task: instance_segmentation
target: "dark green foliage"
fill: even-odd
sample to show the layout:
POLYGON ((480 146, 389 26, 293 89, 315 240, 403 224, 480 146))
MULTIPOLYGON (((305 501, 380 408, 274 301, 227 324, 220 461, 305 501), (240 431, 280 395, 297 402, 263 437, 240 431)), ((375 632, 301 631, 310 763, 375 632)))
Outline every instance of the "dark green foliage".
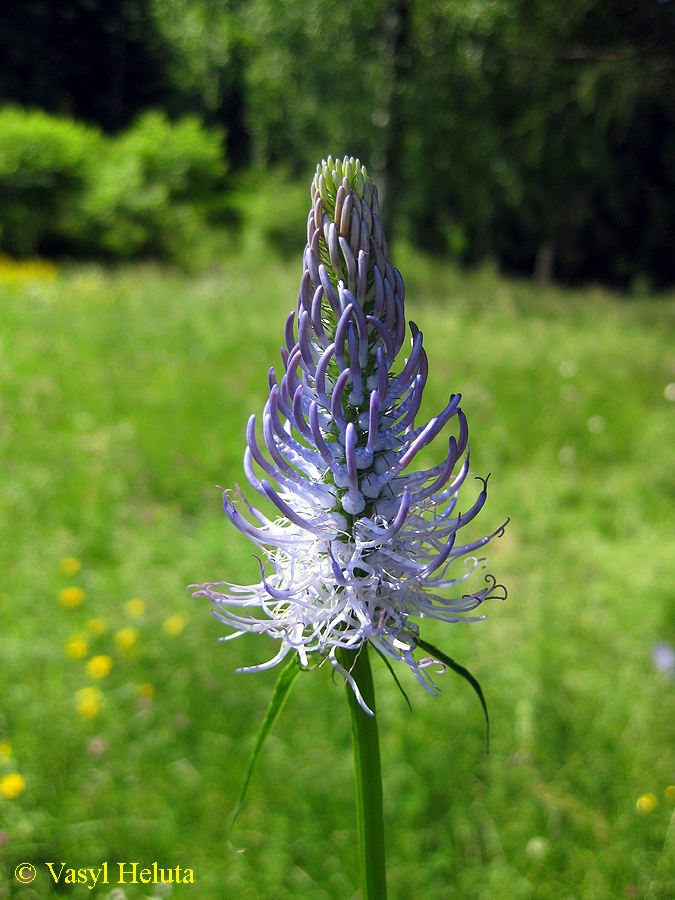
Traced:
POLYGON ((248 5, 246 20, 251 42, 256 51, 251 54, 246 71, 248 117, 257 156, 269 163, 290 163, 298 173, 330 153, 340 156, 345 152, 362 157, 370 166, 379 167, 382 154, 381 128, 375 123, 388 115, 390 61, 382 22, 387 13, 387 0, 353 0, 347 4, 334 0, 287 2, 283 0, 253 0, 248 5))
POLYGON ((148 254, 183 260, 199 236, 210 211, 214 208, 213 196, 225 173, 221 133, 206 130, 195 117, 171 124, 163 113, 148 112, 119 137, 109 138, 96 129, 40 112, 26 112, 12 108, 0 111, 0 185, 3 201, 0 207, 0 250, 17 256, 55 252, 69 252, 125 258, 148 254))
POLYGON ((154 21, 149 12, 150 0, 6 0, 0 13, 0 102, 10 100, 29 106, 38 106, 50 112, 74 117, 97 123, 107 131, 115 131, 129 124, 139 111, 152 105, 159 105, 171 98, 174 89, 168 73, 174 52, 170 45, 162 41, 154 21))
POLYGON ((250 36, 255 49, 246 70, 249 121, 257 157, 268 162, 291 161, 299 171, 310 167, 317 156, 346 151, 363 156, 383 189, 385 214, 423 246, 444 250, 470 264, 493 257, 508 269, 569 280, 598 277, 625 285, 641 274, 663 284, 675 279, 675 265, 669 246, 674 221, 675 105, 671 88, 675 56, 675 12, 672 4, 655 2, 606 4, 595 0, 575 0, 563 8, 550 0, 501 0, 488 4, 402 0, 366 4, 359 1, 284 4, 275 0, 252 0, 248 5, 250 36))
POLYGON ((97 131, 71 121, 50 116, 38 111, 27 113, 19 109, 9 108, 0 112, 0 244, 4 251, 19 256, 31 254, 50 245, 61 234, 67 219, 85 190, 88 182, 88 160, 99 156, 103 139, 97 131))
POLYGON ((168 107, 172 114, 190 112, 199 114, 208 124, 224 127, 226 134, 227 158, 239 169, 250 161, 251 137, 246 119, 245 72, 252 50, 249 32, 242 16, 248 4, 245 0, 151 0, 151 15, 162 40, 171 50, 170 75, 175 92, 168 107))
POLYGON ((225 170, 221 136, 216 132, 208 132, 195 117, 172 125, 162 113, 150 112, 141 117, 130 130, 109 141, 105 153, 94 167, 93 176, 81 201, 81 218, 73 243, 86 251, 126 258, 142 254, 178 258, 194 243, 209 207, 213 191, 221 184, 225 170))
POLYGON ((673 188, 675 109, 670 88, 675 56, 675 18, 671 5, 618 3, 611 5, 582 0, 561 7, 546 0, 505 0, 478 8, 456 4, 414 4, 410 41, 413 57, 405 97, 407 104, 406 172, 417 172, 406 198, 415 239, 449 250, 469 262, 492 256, 509 268, 530 273, 536 265, 542 278, 552 272, 565 280, 598 277, 625 284, 642 271, 665 283, 675 278, 675 267, 667 247, 674 217, 673 188))
MULTIPOLYGON (((675 282, 675 258, 670 245, 675 222, 675 1, 625 0, 496 0, 479 4, 463 0, 275 0, 61 0, 13 1, 0 9, 0 98, 94 121, 106 131, 127 127, 147 107, 164 108, 172 120, 190 112, 225 132, 226 155, 236 169, 284 166, 304 180, 323 155, 360 155, 379 184, 386 230, 410 236, 423 247, 445 252, 469 265, 491 258, 506 270, 569 281, 603 280, 626 287, 675 282)), ((138 231, 137 210, 127 210, 130 243, 152 253, 158 241, 138 231)), ((140 184, 142 219, 162 217, 140 184)), ((121 181, 133 189, 140 179, 124 170, 121 181)), ((116 237, 109 252, 121 252, 127 236, 116 237)))

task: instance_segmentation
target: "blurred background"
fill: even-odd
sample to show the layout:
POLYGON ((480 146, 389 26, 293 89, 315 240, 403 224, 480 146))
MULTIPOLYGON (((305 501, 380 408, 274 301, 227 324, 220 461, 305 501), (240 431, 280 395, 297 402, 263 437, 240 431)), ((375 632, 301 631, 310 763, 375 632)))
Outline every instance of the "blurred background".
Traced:
POLYGON ((241 482, 245 423, 264 404, 268 369, 277 362, 286 313, 296 305, 312 173, 322 156, 359 155, 378 184, 393 260, 406 281, 407 313, 423 330, 431 368, 423 411, 432 414, 460 390, 470 427, 473 470, 492 479, 475 537, 512 522, 490 553, 491 569, 510 592, 481 625, 423 623, 423 635, 474 672, 487 696, 492 725, 491 755, 483 762, 482 712, 468 685, 446 673, 439 698, 427 697, 401 672, 412 715, 384 667, 377 670, 391 900, 671 900, 675 895, 675 251, 675 2, 654 0, 140 0, 6 0, 0 11, 0 900, 56 897, 341 900, 359 897, 349 725, 342 687, 323 669, 302 675, 266 747, 230 845, 227 829, 276 674, 236 675, 234 669, 268 659, 274 650, 258 635, 219 646, 223 630, 185 586, 212 580, 258 580, 252 549, 224 520, 218 488, 241 482), (193 871, 195 884, 116 884, 119 862, 193 871), (54 883, 44 862, 98 868, 108 861, 110 884, 54 883), (37 866, 35 882, 20 885, 13 872, 23 862, 37 866))
MULTIPOLYGON (((303 187, 317 160, 329 153, 359 155, 382 186, 387 231, 468 264, 494 259, 504 271, 579 283, 593 280, 622 287, 671 285, 675 266, 670 237, 674 229, 675 155, 675 12, 673 3, 654 0, 574 0, 562 6, 552 0, 485 0, 481 2, 286 0, 30 0, 9 0, 0 16, 0 101, 3 105, 0 133, 0 248, 11 254, 107 255, 121 259, 146 254, 177 255, 185 241, 175 233, 204 224, 234 223, 255 212, 241 199, 253 176, 279 166, 286 180, 301 177, 303 187)), ((306 199, 297 205, 285 194, 283 214, 267 226, 281 240, 295 241, 306 199)))

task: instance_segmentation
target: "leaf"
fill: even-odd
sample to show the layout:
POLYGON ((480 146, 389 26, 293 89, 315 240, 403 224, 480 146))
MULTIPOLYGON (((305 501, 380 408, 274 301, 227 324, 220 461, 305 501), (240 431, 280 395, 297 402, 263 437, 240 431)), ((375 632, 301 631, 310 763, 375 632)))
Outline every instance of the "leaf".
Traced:
POLYGON ((375 645, 371 645, 383 660, 387 666, 399 690, 403 696, 409 708, 410 712, 412 712, 412 707, 408 696, 401 684, 388 658, 375 645))
POLYGON ((432 654, 441 662, 450 668, 464 679, 471 685, 478 696, 484 712, 486 724, 486 758, 489 752, 489 716, 486 702, 480 685, 476 678, 464 667, 429 643, 418 637, 416 640, 419 647, 432 654))
POLYGON ((269 705, 256 737, 254 746, 250 757, 244 782, 237 806, 233 812, 230 823, 229 835, 230 841, 235 822, 243 805, 254 768, 261 753, 264 745, 280 714, 293 684, 301 669, 295 653, 288 661, 280 673, 270 700, 269 705))

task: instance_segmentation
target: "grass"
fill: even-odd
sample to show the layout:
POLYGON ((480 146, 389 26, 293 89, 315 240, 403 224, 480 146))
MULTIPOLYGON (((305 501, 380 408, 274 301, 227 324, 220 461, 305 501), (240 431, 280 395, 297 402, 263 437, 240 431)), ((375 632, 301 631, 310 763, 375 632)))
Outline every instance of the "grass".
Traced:
MULTIPOLYGON (((269 259, 264 268, 238 256, 217 270, 191 278, 158 267, 37 269, 16 276, 4 263, 0 302, 0 775, 20 774, 24 789, 14 798, 0 796, 0 898, 110 897, 119 862, 194 870, 195 884, 173 884, 170 897, 206 900, 348 900, 357 896, 358 880, 349 725, 343 690, 323 668, 301 676, 264 753, 233 836, 240 853, 227 842, 228 821, 276 674, 234 675, 237 665, 261 661, 273 651, 260 637, 219 645, 220 626, 185 591, 186 584, 219 578, 256 579, 250 546, 227 525, 216 486, 241 481, 244 422, 264 404, 267 368, 277 362, 285 315, 295 302, 300 267, 269 259), (76 868, 110 865, 110 885, 54 885, 44 862, 76 868), (39 869, 34 884, 21 887, 12 873, 24 861, 39 869), (99 655, 113 661, 109 673, 95 679, 88 662, 99 655), (69 586, 82 589, 82 603, 64 607, 59 594, 69 586)), ((506 533, 490 552, 491 570, 510 588, 507 603, 494 603, 484 624, 448 626, 426 622, 423 635, 473 670, 489 701, 493 740, 484 763, 481 709, 468 685, 448 673, 440 698, 427 697, 399 671, 414 704, 411 716, 385 668, 376 666, 391 900, 617 900, 672 900, 675 890, 673 803, 663 792, 675 782, 675 683, 652 665, 654 641, 675 641, 675 473, 675 410, 663 390, 675 381, 675 298, 630 300, 601 291, 536 290, 485 271, 470 276, 401 248, 395 259, 407 282, 407 312, 423 329, 431 368, 424 409, 432 413, 459 389, 470 424, 473 471, 492 475, 488 504, 475 524, 476 537, 512 518, 506 533)), ((127 900, 160 896, 161 885, 124 884, 127 900)))

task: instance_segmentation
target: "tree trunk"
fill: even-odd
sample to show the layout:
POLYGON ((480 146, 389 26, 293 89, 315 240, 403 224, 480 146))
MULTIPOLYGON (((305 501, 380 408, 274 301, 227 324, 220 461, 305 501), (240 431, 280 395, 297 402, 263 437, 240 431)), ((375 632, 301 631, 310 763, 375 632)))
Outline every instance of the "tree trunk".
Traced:
POLYGON ((551 281, 553 270, 555 251, 555 246, 552 239, 547 239, 540 242, 538 247, 535 261, 534 274, 535 281, 539 286, 543 286, 547 284, 551 281))
POLYGON ((381 208, 382 226, 386 235, 392 235, 396 217, 398 199, 400 191, 398 184, 400 180, 405 123, 404 92, 409 66, 409 25, 410 17, 409 0, 395 0, 390 5, 386 15, 387 46, 391 69, 391 89, 389 94, 387 111, 388 117, 384 151, 384 168, 381 180, 382 187, 381 208))

